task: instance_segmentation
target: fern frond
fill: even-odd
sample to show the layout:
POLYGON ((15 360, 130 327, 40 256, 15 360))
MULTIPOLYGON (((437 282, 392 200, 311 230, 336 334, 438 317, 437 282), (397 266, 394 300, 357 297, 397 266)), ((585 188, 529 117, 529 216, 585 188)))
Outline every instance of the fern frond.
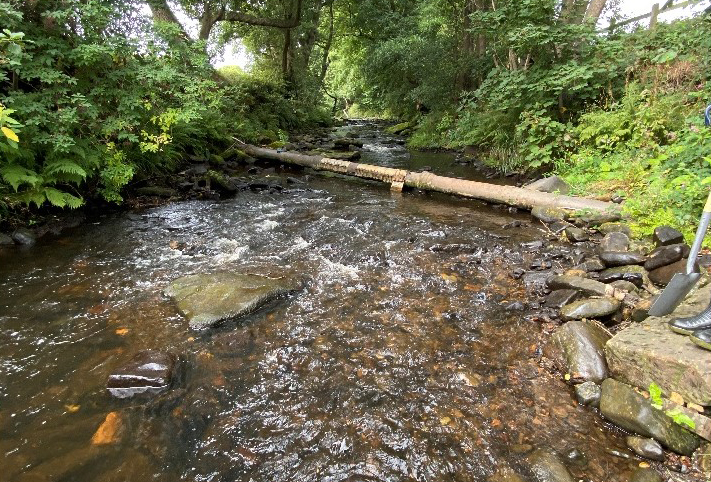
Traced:
POLYGON ((10 185, 16 193, 19 187, 24 184, 27 184, 34 188, 35 187, 43 182, 43 178, 35 172, 29 169, 16 165, 11 165, 0 168, 0 175, 3 181, 10 185))
POLYGON ((47 174, 52 175, 58 173, 74 174, 85 178, 87 175, 86 171, 77 163, 68 159, 63 159, 55 161, 45 165, 43 172, 47 174))
POLYGON ((79 207, 83 204, 83 199, 72 195, 66 192, 53 188, 47 187, 43 189, 46 199, 54 206, 63 208, 68 207, 72 209, 75 209, 79 207))
POLYGON ((78 185, 87 178, 87 172, 78 164, 68 159, 62 159, 46 164, 43 170, 43 175, 56 182, 72 182, 78 185))

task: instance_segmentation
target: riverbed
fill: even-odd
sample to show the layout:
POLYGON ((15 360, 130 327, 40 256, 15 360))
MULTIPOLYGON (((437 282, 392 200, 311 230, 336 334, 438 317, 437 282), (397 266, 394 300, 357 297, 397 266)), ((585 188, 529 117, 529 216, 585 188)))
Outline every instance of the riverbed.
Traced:
MULTIPOLYGON (((589 408, 577 406, 569 386, 541 366, 541 347, 556 324, 539 313, 537 297, 512 272, 543 258, 557 267, 573 265, 574 249, 555 240, 528 216, 474 201, 418 192, 392 193, 380 184, 281 168, 264 175, 284 185, 284 190, 243 191, 227 201, 185 201, 139 212, 106 216, 25 249, 0 249, 0 449, 4 455, 0 480, 163 481, 513 481, 511 471, 526 474, 530 454, 541 448, 557 451, 577 480, 623 482, 640 462, 615 455, 625 447, 623 434, 607 425, 589 408), (217 270, 297 279, 301 289, 245 318, 205 332, 193 332, 163 291, 173 278, 217 270), (179 375, 168 393, 149 399, 114 400, 106 390, 107 376, 143 349, 167 351, 179 356, 179 375), (93 445, 94 432, 112 411, 122 420, 114 442, 93 445)), ((365 139, 363 162, 406 168, 430 167, 439 174, 477 179, 477 171, 446 153, 412 154, 372 124, 348 126, 365 139)))

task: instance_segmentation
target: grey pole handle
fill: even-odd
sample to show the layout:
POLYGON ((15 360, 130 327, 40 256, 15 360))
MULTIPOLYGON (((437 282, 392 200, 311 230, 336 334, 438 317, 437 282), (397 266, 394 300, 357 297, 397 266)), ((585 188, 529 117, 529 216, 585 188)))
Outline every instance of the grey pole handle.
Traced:
POLYGON ((694 272, 694 266, 710 223, 711 223, 711 192, 710 192, 700 220, 700 223, 687 261, 686 270, 687 275, 694 272))

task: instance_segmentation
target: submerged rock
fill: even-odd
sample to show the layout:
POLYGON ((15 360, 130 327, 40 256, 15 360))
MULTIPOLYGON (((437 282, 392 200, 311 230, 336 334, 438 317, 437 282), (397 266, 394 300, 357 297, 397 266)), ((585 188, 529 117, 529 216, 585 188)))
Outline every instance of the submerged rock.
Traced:
POLYGON ((176 365, 176 358, 173 354, 151 350, 146 350, 138 353, 125 365, 109 376, 107 386, 110 394, 118 398, 127 398, 142 394, 155 394, 167 389, 171 385, 176 365))
POLYGON ((574 482, 574 479, 558 455, 551 451, 539 449, 530 454, 527 458, 533 478, 537 482, 574 482))
POLYGON ((675 229, 669 226, 661 226, 654 229, 653 239, 657 247, 670 245, 679 244, 684 242, 684 237, 682 233, 675 229))
POLYGON ((571 375, 572 378, 599 383, 608 376, 608 369, 604 354, 604 345, 611 337, 608 331, 600 324, 592 320, 575 320, 558 327, 543 350, 546 356, 554 361, 560 370, 571 375))
POLYGON ((634 470, 629 482, 664 482, 665 479, 657 472, 653 469, 648 467, 641 467, 634 470))
POLYGON ((27 246, 33 246, 36 242, 36 237, 35 233, 31 230, 26 228, 19 228, 12 233, 12 240, 16 243, 20 245, 27 246))
POLYGON ((567 215, 564 210, 555 208, 539 206, 535 206, 531 211, 532 216, 547 224, 552 223, 558 221, 564 221, 567 215))
POLYGON ((613 298, 604 297, 606 298, 589 298, 576 301, 563 307, 561 313, 564 319, 569 320, 588 318, 599 318, 611 315, 617 311, 620 306, 620 302, 613 298))
POLYGON ((9 236, 3 233, 0 233, 0 246, 4 246, 14 245, 14 242, 11 236, 9 236))
POLYGON ((684 455, 691 455, 699 444, 699 439, 676 423, 662 411, 652 407, 651 403, 631 387, 608 377, 602 384, 602 393, 600 403, 600 410, 605 418, 625 429, 646 437, 654 438, 671 450, 684 455))
POLYGON ((251 313, 267 303, 290 292, 290 288, 284 280, 249 274, 217 273, 187 276, 174 280, 164 292, 168 296, 174 299, 180 312, 187 318, 191 328, 198 330, 215 326, 224 321, 241 317, 251 313))
POLYGON ((639 265, 644 264, 647 258, 640 254, 627 251, 606 251, 599 254, 600 258, 607 267, 615 267, 633 265, 639 265))
POLYGON ((177 196, 178 194, 176 190, 171 188, 155 186, 147 186, 136 189, 136 194, 142 196, 158 197, 165 198, 169 198, 177 196))
POLYGON ((685 244, 674 244, 676 245, 661 246, 650 253, 648 258, 644 265, 646 270, 651 271, 676 262, 689 255, 690 251, 690 247, 685 244))
POLYGON ((652 460, 663 461, 665 460, 664 453, 662 446, 654 439, 634 436, 628 436, 626 439, 626 445, 634 452, 641 457, 647 458, 652 460))
POLYGON ((629 248, 630 240, 628 235, 624 233, 620 232, 612 232, 605 235, 600 244, 600 252, 611 251, 625 251, 629 248))
POLYGON ((592 381, 588 381, 575 386, 575 396, 579 404, 589 406, 598 407, 601 394, 601 387, 592 381))

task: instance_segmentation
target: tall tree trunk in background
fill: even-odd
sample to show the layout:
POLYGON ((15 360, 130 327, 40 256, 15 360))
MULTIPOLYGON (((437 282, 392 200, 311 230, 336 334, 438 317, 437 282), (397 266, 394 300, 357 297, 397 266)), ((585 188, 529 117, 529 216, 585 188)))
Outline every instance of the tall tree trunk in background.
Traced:
POLYGON ((462 21, 462 37, 460 51, 461 65, 455 81, 455 90, 457 94, 471 89, 473 84, 471 74, 470 64, 469 61, 474 56, 476 47, 472 33, 470 32, 471 26, 471 20, 470 15, 476 11, 477 7, 474 0, 466 0, 465 3, 462 21))
POLYGON ((166 0, 147 0, 147 3, 151 11, 152 17, 154 22, 164 22, 176 25, 180 30, 180 36, 187 40, 191 39, 170 8, 166 0))
POLYGON ((594 25, 596 24, 600 16, 606 5, 606 0, 590 0, 590 2, 588 5, 584 16, 584 20, 594 25))
POLYGON ((303 51, 303 57, 304 65, 308 68, 313 50, 317 40, 322 8, 323 8, 324 0, 317 0, 314 8, 313 15, 310 26, 305 36, 302 49, 303 51))
POLYGON ((324 50, 322 59, 321 70, 319 77, 319 81, 320 85, 324 84, 325 79, 329 65, 329 60, 330 50, 333 42, 334 32, 334 8, 333 4, 335 0, 331 0, 329 7, 329 33, 325 45, 323 49, 324 50))
POLYGON ((588 0, 563 0, 559 17, 564 23, 571 24, 581 23, 583 20, 588 7, 588 0))

